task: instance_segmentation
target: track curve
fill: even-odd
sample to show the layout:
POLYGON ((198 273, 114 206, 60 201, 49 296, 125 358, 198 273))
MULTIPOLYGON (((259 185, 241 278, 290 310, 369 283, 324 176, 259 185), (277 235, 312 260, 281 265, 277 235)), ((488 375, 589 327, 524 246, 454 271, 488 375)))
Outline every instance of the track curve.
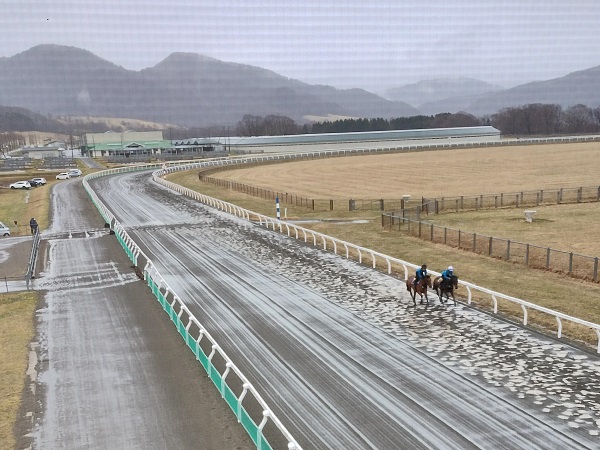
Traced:
POLYGON ((396 448, 495 449, 598 448, 599 359, 467 308, 440 306, 414 308, 398 280, 203 206, 153 183, 146 172, 96 179, 90 184, 153 261, 161 274, 265 398, 304 448, 396 448))

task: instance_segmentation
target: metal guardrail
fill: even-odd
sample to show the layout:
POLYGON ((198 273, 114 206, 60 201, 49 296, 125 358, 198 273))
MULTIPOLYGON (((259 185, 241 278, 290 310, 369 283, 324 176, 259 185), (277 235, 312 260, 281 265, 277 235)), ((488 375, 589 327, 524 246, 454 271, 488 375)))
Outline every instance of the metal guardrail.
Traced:
POLYGON ((25 276, 27 290, 29 290, 31 279, 35 277, 35 270, 37 259, 37 255, 40 242, 41 238, 39 230, 39 227, 37 227, 33 236, 32 248, 28 265, 28 270, 25 276))

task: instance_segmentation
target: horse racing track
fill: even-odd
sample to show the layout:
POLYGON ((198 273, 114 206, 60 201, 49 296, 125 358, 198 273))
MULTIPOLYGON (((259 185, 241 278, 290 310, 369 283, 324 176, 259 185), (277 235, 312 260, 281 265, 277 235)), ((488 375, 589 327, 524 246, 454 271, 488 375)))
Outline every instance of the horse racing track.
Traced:
POLYGON ((428 448, 545 448, 548 442, 563 448, 597 448, 600 430, 599 359, 593 355, 463 305, 440 304, 431 291, 430 305, 412 304, 403 281, 220 212, 142 181, 139 175, 118 176, 118 190, 106 184, 99 187, 109 205, 119 204, 120 219, 135 240, 142 243, 169 284, 257 388, 303 448, 428 448))

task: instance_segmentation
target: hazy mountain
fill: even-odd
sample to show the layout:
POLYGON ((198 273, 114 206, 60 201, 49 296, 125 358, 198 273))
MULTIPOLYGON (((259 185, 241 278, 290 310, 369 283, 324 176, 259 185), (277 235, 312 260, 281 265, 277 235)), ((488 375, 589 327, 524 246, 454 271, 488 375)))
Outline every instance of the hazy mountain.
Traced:
POLYGON ((492 114, 506 107, 517 106, 534 103, 558 104, 565 108, 578 104, 583 104, 594 108, 600 105, 600 66, 571 73, 563 77, 545 81, 532 82, 501 91, 478 96, 464 110, 476 115, 492 114))
POLYGON ((40 45, 12 57, 0 59, 0 105, 19 106, 38 112, 65 115, 85 115, 134 118, 190 126, 217 124, 229 125, 237 123, 244 114, 262 115, 281 114, 301 122, 305 115, 324 116, 328 114, 365 117, 398 117, 419 114, 414 108, 403 102, 391 101, 360 89, 340 90, 327 86, 315 86, 281 76, 271 71, 252 66, 220 61, 216 59, 189 53, 174 53, 153 67, 139 71, 130 71, 78 48, 54 45, 40 45))
POLYGON ((420 81, 415 83, 388 89, 385 93, 385 98, 396 101, 403 101, 415 107, 424 114, 430 115, 443 112, 449 112, 454 113, 462 110, 472 102, 474 97, 484 93, 496 91, 503 89, 502 87, 485 82, 480 80, 468 78, 444 78, 442 79, 433 79, 420 81))

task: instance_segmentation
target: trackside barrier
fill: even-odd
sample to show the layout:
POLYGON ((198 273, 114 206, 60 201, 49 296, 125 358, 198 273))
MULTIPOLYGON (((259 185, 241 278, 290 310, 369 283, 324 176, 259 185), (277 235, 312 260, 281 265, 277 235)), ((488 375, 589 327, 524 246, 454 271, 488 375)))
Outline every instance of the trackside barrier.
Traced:
MULTIPOLYGON (((88 175, 82 179, 86 191, 106 222, 113 225, 116 237, 133 264, 137 266, 138 256, 142 255, 146 263, 142 269, 144 278, 152 292, 177 329, 188 347, 195 355, 209 377, 259 450, 273 450, 263 431, 267 423, 272 423, 287 441, 287 450, 303 450, 249 381, 220 347, 216 341, 193 315, 184 303, 169 286, 152 262, 137 245, 107 207, 102 202, 87 181, 99 177, 140 170, 157 169, 156 165, 145 165, 136 167, 113 169, 88 175), (244 406, 244 400, 252 396, 263 411, 260 421, 254 420, 244 406), (227 381, 233 373, 242 383, 242 391, 237 395, 227 381), (214 363, 215 354, 225 361, 225 368, 221 373, 214 363), (205 352, 203 345, 210 348, 210 352, 205 352)), ((233 206, 227 211, 243 217, 243 210, 233 206)))
MULTIPOLYGON (((392 275, 392 267, 402 267, 405 281, 408 277, 409 268, 415 269, 421 266, 393 257, 308 229, 263 215, 205 195, 163 179, 162 176, 178 170, 189 170, 190 166, 181 166, 153 172, 153 180, 173 190, 217 209, 230 213, 247 220, 251 217, 260 225, 302 240, 326 251, 330 249, 335 254, 344 254, 346 258, 350 259, 350 250, 355 251, 359 263, 363 264, 363 258, 368 258, 373 268, 378 268, 378 263, 384 266, 386 272, 392 275), (342 253, 338 252, 341 248, 345 249, 342 253)), ((597 352, 600 353, 600 325, 561 313, 526 301, 521 299, 487 289, 465 281, 459 280, 459 284, 465 287, 467 292, 467 304, 472 304, 473 290, 491 298, 494 313, 498 313, 498 299, 505 300, 520 306, 523 313, 523 325, 528 325, 528 311, 533 310, 555 317, 557 324, 557 337, 562 338, 563 321, 574 323, 593 330, 597 338, 597 352)), ((435 275, 441 274, 431 271, 435 275)))

